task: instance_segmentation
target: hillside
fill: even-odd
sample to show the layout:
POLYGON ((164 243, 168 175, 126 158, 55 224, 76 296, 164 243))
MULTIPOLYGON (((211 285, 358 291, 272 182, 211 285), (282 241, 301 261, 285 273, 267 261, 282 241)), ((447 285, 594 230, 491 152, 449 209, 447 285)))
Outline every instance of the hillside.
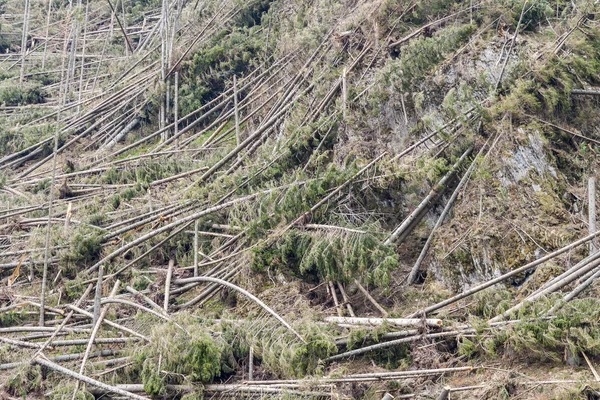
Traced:
POLYGON ((0 0, 0 399, 201 399, 205 398, 448 399, 600 399, 600 240, 596 225, 597 174, 600 164, 600 5, 597 0, 170 0, 0 0))

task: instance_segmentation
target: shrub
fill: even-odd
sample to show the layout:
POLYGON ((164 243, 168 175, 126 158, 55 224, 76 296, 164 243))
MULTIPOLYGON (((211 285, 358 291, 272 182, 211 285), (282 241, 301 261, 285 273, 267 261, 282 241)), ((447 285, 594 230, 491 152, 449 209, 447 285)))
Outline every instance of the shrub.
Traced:
POLYGON ((19 106, 31 104, 38 104, 44 102, 44 95, 42 91, 39 87, 23 88, 16 86, 8 86, 0 88, 0 103, 6 106, 19 106))

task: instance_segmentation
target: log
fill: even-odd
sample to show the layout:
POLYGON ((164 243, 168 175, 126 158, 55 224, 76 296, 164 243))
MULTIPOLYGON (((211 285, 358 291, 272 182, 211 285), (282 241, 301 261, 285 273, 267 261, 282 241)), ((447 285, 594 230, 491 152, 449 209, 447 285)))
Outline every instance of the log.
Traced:
MULTIPOLYGON (((588 211, 589 229, 589 233, 592 234, 596 232, 596 203, 595 199, 596 195, 596 185, 594 176, 590 176, 588 180, 588 211)), ((598 250, 596 245, 592 239, 589 243, 589 254, 594 254, 598 250)))
POLYGON ((194 263, 193 274, 195 278, 199 275, 198 270, 198 260, 199 242, 198 244, 199 239, 198 230, 199 226, 199 222, 197 219, 194 224, 194 263))
MULTIPOLYGON (((148 342, 151 340, 149 338, 135 331, 106 319, 102 322, 115 328, 143 339, 148 342)), ((68 308, 78 313, 93 319, 93 314, 78 307, 73 305, 67 305, 68 308)), ((65 328, 65 332, 70 330, 65 328)), ((87 329, 84 331, 89 332, 87 329)), ((55 329, 50 328, 53 330, 55 329)))
POLYGON ((171 320, 169 316, 162 314, 164 313, 159 313, 153 310, 141 305, 127 300, 116 298, 107 298, 102 300, 101 304, 103 305, 113 303, 117 303, 127 305, 138 309, 144 312, 150 313, 164 320, 169 321, 171 320))
MULTIPOLYGON (((475 166, 476 157, 471 164, 461 179, 450 198, 446 204, 443 210, 431 232, 420 254, 407 279, 407 283, 410 285, 415 281, 421 265, 429 249, 435 233, 436 231, 443 223, 459 193, 466 184, 475 166)), ((477 156, 479 156, 485 147, 484 145, 477 156)))
POLYGON ((359 289, 365 296, 381 313, 384 317, 388 317, 388 312, 380 305, 379 304, 359 282, 355 278, 355 283, 359 289))
POLYGON ((576 272, 590 263, 600 258, 600 253, 596 253, 586 257, 569 269, 561 274, 545 283, 542 287, 536 290, 527 297, 535 295, 557 282, 562 280, 567 277, 576 272))
POLYGON ((440 394, 437 398, 437 400, 448 400, 449 398, 450 391, 450 387, 446 386, 447 387, 444 387, 440 394))
MULTIPOLYGON (((284 388, 257 386, 253 386, 242 384, 207 384, 202 387, 203 391, 214 393, 229 393, 227 394, 242 393, 273 394, 293 394, 303 396, 309 396, 317 398, 324 398, 331 399, 331 393, 324 393, 305 390, 291 390, 284 388)), ((117 389, 127 391, 127 393, 136 392, 144 392, 144 388, 142 384, 120 384, 113 387, 117 389)), ((167 391, 181 393, 190 392, 196 390, 195 386, 181 385, 167 385, 167 391)), ((91 389, 90 393, 97 395, 101 395, 106 393, 107 389, 102 388, 104 391, 91 389)))
POLYGON ((571 92, 572 95, 585 95, 600 96, 600 92, 599 90, 579 89, 572 89, 571 92))
POLYGON ((370 318, 348 317, 339 317, 331 316, 324 318, 326 322, 346 324, 379 326, 386 323, 397 326, 406 327, 416 327, 424 325, 430 327, 439 328, 443 326, 443 323, 441 319, 431 319, 409 318, 370 318))
POLYGON ((534 295, 527 298, 523 301, 514 306, 507 310, 503 313, 489 320, 489 322, 497 322, 508 316, 513 312, 517 311, 525 305, 534 301, 543 296, 547 294, 552 293, 574 281, 576 279, 590 271, 600 266, 600 259, 593 262, 589 263, 586 267, 582 268, 576 272, 559 281, 534 295))
POLYGON ((494 91, 497 91, 502 80, 504 73, 512 52, 512 50, 516 42, 519 31, 523 18, 526 8, 528 0, 525 0, 522 6, 521 14, 519 19, 507 53, 504 63, 502 67, 494 88, 494 91))
POLYGON ((140 297, 151 307, 156 311, 158 312, 165 313, 164 309, 154 302, 154 301, 144 294, 129 286, 126 286, 126 290, 131 293, 135 296, 139 296, 140 297))
POLYGON ((103 279, 104 265, 100 265, 98 271, 98 278, 96 287, 94 303, 93 318, 94 326, 100 317, 101 311, 102 287, 103 279))
POLYGON ((251 344, 249 351, 248 364, 248 380, 252 381, 253 380, 254 362, 254 348, 251 344))
MULTIPOLYGON (((86 363, 92 348, 97 335, 101 326, 102 322, 105 318, 108 312, 109 306, 105 306, 100 312, 100 313, 97 319, 95 314, 94 316, 93 327, 81 364, 79 374, 85 374, 86 363)), ((121 282, 117 280, 114 285, 112 291, 111 289, 110 297, 114 297, 117 293, 121 282)), ((98 283, 101 283, 101 279, 99 279, 98 283)), ((93 310, 96 311, 96 308, 93 310)))
POLYGON ((166 314, 168 311, 170 296, 171 282, 173 273, 173 269, 175 260, 173 256, 169 260, 168 265, 167 278, 166 276, 165 289, 164 303, 163 307, 166 314))
MULTIPOLYGON (((585 289, 589 286, 597 279, 600 277, 600 270, 598 270, 585 281, 575 288, 573 291, 568 294, 564 296, 563 301, 567 302, 571 300, 578 295, 585 289)), ((549 313, 550 315, 554 311, 555 311, 554 307, 549 313)))
POLYGON ((462 155, 458 161, 454 164, 452 168, 431 190, 412 213, 394 230, 390 236, 384 243, 385 245, 389 245, 397 241, 403 240, 412 230, 437 198, 442 194, 445 189, 445 186, 454 175, 460 165, 473 149, 469 147, 462 155))
POLYGON ((424 339, 432 339, 456 336, 460 334, 476 333, 476 329, 468 329, 466 330, 452 331, 421 335, 413 336, 390 341, 376 344, 338 354, 328 358, 323 362, 331 362, 364 354, 373 351, 395 346, 401 344, 409 343, 424 339))
MULTIPOLYGON (((170 230, 179 225, 191 223, 201 217, 221 210, 234 205, 257 197, 260 193, 255 193, 250 195, 244 196, 222 204, 208 208, 192 214, 188 216, 172 222, 160 228, 151 231, 144 235, 117 249, 99 261, 87 270, 88 272, 92 272, 98 268, 101 265, 113 259, 119 255, 136 246, 157 235, 170 230)), ((265 194, 271 192, 275 189, 271 189, 261 192, 265 194)))
MULTIPOLYGON (((380 341, 385 341, 399 338, 403 337, 414 336, 419 334, 419 330, 415 329, 410 329, 412 330, 408 330, 392 332, 387 333, 380 336, 380 341)), ((336 345, 346 345, 349 341, 349 337, 342 338, 336 339, 336 345)))
POLYGON ((337 285, 339 289, 342 296, 344 302, 351 317, 356 317, 348 296, 342 284, 338 282, 337 285))
POLYGON ((531 269, 570 250, 600 235, 600 232, 596 232, 572 243, 541 258, 514 270, 506 273, 498 277, 483 283, 448 299, 428 307, 413 314, 412 316, 427 314, 463 299, 514 276, 531 269))
POLYGON ((334 303, 338 316, 338 317, 342 318, 343 316, 343 312, 341 307, 340 306, 336 291, 336 289, 332 281, 328 281, 328 285, 330 289, 330 292, 334 301, 334 303))
MULTIPOLYGON (((402 371, 391 371, 370 373, 352 374, 339 377, 328 377, 318 378, 311 380, 312 383, 317 384, 336 383, 356 381, 374 381, 387 379, 388 380, 400 379, 404 378, 409 379, 411 378, 459 372, 470 372, 479 368, 477 367, 468 366, 466 367, 457 367, 433 369, 414 370, 402 371)), ((294 384, 300 383, 304 380, 291 380, 272 380, 250 381, 241 382, 244 384, 253 385, 271 385, 294 384)))
POLYGON ((38 356, 34 360, 33 362, 80 381, 97 387, 111 393, 114 393, 127 398, 137 400, 148 400, 149 398, 137 395, 117 387, 106 384, 70 370, 59 365, 53 362, 38 356))
MULTIPOLYGON (((74 354, 66 354, 48 358, 49 360, 57 362, 63 362, 72 361, 80 359, 83 355, 83 353, 78 353, 74 354)), ((20 367, 24 365, 30 364, 30 361, 19 361, 10 363, 0 364, 0 371, 5 370, 14 369, 20 367)), ((112 355, 118 354, 118 352, 114 350, 104 350, 90 354, 90 358, 111 356, 112 355)))
POLYGON ((140 122, 140 118, 136 116, 133 120, 111 139, 104 147, 106 150, 110 150, 128 134, 134 129, 135 129, 140 122))
MULTIPOLYGON (((64 319, 61 323, 47 340, 43 344, 38 351, 34 356, 35 357, 39 355, 53 340, 61 331, 66 325, 70 321, 74 314, 74 310, 71 310, 64 319)), ((89 284, 88 286, 82 295, 75 303, 78 307, 88 296, 91 292, 93 288, 93 284, 89 284)))

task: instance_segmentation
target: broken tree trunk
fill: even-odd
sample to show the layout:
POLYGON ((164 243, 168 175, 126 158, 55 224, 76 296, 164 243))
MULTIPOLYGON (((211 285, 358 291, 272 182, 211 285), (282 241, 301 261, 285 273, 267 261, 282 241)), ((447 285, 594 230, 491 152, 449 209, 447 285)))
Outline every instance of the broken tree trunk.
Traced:
POLYGON ((572 95, 587 95, 600 96, 600 90, 596 90, 580 89, 572 89, 571 92, 572 95))
POLYGON ((386 323, 397 326, 406 327, 425 326, 439 328, 444 325, 441 319, 400 318, 369 318, 347 317, 337 317, 331 316, 325 318, 325 322, 330 322, 338 324, 371 325, 382 325, 386 323))
POLYGON ((523 301, 514 306, 507 310, 503 313, 489 320, 489 322, 497 322, 507 317, 513 312, 517 311, 525 305, 532 302, 545 295, 554 292, 572 282, 576 279, 580 277, 590 271, 600 266, 600 259, 590 263, 583 268, 550 286, 534 295, 527 298, 523 301))
MULTIPOLYGON (((595 200, 596 188, 595 177, 590 175, 588 182, 588 211, 589 229, 589 233, 592 234, 596 232, 596 207, 595 200)), ((593 254, 598 250, 593 239, 589 243, 589 255, 593 254)))
POLYGON ((595 234, 589 235, 570 244, 526 265, 504 274, 498 277, 483 283, 448 299, 428 307, 413 314, 413 316, 427 314, 472 295, 480 291, 492 286, 509 278, 531 269, 570 250, 581 245, 598 236, 600 232, 596 232, 595 234))
MULTIPOLYGON (((100 328, 103 321, 108 311, 108 305, 102 311, 98 319, 94 321, 94 326, 87 344, 87 347, 82 360, 79 373, 84 375, 85 371, 86 365, 88 359, 95 340, 100 328)), ((120 285, 120 281, 117 280, 114 285, 112 291, 111 289, 110 297, 114 297, 116 295, 120 285)))
POLYGON ((401 241, 408 235, 429 209, 435 200, 442 194, 445 189, 445 186, 454 175, 461 164, 470 153, 473 148, 468 148, 462 155, 459 160, 455 163, 450 171, 433 187, 429 193, 421 202, 413 212, 394 230, 390 236, 383 244, 389 245, 397 241, 401 241))
POLYGON ((168 266, 168 268, 167 275, 165 283, 165 290, 164 303, 163 307, 165 312, 168 313, 168 309, 170 297, 170 293, 171 281, 173 273, 173 269, 175 260, 173 256, 169 259, 168 266))
POLYGON ((362 285, 355 278, 355 283, 359 289, 365 296, 380 312, 384 317, 388 317, 388 312, 378 303, 362 285))
POLYGON ((431 232, 416 262, 407 279, 407 283, 410 285, 415 281, 421 265, 428 251, 436 231, 443 223, 459 193, 466 184, 475 166, 475 162, 486 146, 483 146, 478 155, 473 161, 461 179, 447 203, 431 232))

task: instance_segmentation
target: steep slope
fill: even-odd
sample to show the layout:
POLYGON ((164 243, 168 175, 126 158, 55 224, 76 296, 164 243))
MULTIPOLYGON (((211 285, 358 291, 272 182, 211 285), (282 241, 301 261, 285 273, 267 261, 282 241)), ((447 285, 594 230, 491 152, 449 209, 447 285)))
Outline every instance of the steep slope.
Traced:
POLYGON ((593 367, 600 356, 596 275, 600 256, 589 204, 596 194, 593 182, 599 163, 600 28, 595 18, 600 6, 594 1, 503 0, 474 2, 441 0, 310 1, 116 1, 22 2, 7 0, 1 5, 0 160, 0 358, 1 396, 84 398, 108 396, 131 398, 275 397, 381 398, 387 393, 403 398, 595 398, 593 367))

